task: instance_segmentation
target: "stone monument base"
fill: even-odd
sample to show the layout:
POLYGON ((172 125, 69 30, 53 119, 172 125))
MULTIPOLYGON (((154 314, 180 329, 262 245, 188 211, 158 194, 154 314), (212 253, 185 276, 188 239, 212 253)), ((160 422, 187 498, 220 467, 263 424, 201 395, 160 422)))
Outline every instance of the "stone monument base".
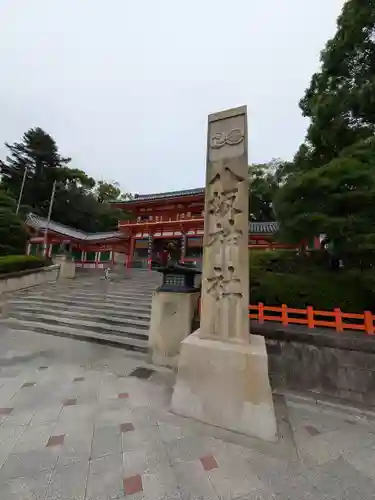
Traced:
POLYGON ((178 368, 178 372, 172 400, 172 411, 180 415, 193 418, 209 424, 269 441, 277 441, 277 428, 271 389, 268 374, 268 363, 264 337, 253 335, 249 344, 232 343, 199 338, 199 330, 182 341, 178 368))

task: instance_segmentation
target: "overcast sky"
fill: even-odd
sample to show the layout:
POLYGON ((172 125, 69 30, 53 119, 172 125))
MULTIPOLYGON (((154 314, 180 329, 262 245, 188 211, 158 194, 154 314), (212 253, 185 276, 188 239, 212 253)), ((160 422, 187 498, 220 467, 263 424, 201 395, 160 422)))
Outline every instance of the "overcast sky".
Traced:
POLYGON ((28 128, 39 126, 55 138, 62 154, 74 158, 71 165, 84 170, 96 179, 117 180, 125 191, 143 193, 200 187, 204 182, 207 114, 247 103, 249 119, 249 162, 265 162, 274 157, 291 158, 304 137, 307 123, 301 116, 298 104, 313 73, 319 66, 319 54, 325 43, 335 33, 336 19, 342 9, 342 0, 190 0, 0 0, 0 158, 6 157, 3 143, 17 141, 28 128))

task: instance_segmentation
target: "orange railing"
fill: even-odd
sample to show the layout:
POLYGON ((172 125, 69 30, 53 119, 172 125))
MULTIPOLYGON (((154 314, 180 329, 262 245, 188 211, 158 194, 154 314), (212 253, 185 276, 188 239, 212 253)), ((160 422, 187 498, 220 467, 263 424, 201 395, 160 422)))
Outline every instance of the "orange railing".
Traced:
POLYGON ((374 334, 374 315, 369 311, 365 311, 361 314, 347 313, 342 312, 339 308, 329 311, 314 310, 312 306, 309 306, 305 309, 288 308, 284 303, 281 307, 266 306, 262 303, 249 306, 249 318, 257 320, 260 324, 269 321, 278 322, 285 326, 292 325, 304 325, 310 328, 322 327, 335 329, 338 333, 347 330, 354 330, 364 332, 368 334, 374 334))

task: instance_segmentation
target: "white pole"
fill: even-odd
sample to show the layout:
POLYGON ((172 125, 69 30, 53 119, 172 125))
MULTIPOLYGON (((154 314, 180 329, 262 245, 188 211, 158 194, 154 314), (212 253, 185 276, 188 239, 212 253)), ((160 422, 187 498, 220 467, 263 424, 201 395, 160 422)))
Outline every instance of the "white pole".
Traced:
POLYGON ((56 181, 54 181, 50 200, 47 222, 44 234, 44 254, 46 254, 47 248, 47 239, 49 226, 51 217, 53 204, 55 195, 56 185, 56 181))
POLYGON ((19 210, 23 194, 25 184, 27 175, 27 166, 25 166, 24 171, 20 192, 17 204, 16 213, 17 216, 19 211, 19 210))

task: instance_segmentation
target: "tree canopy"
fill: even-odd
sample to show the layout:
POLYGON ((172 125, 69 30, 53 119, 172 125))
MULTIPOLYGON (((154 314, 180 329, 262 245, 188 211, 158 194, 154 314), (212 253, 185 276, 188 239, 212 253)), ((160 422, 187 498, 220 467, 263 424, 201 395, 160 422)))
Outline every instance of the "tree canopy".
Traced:
POLYGON ((15 215, 16 207, 16 202, 12 197, 6 194, 4 190, 0 189, 0 255, 23 253, 25 252, 27 237, 27 233, 22 216, 15 215))
POLYGON ((324 165, 339 155, 342 149, 373 135, 375 130, 375 0, 349 0, 345 4, 337 22, 337 31, 334 37, 328 41, 325 48, 321 53, 321 69, 313 75, 309 86, 300 102, 300 107, 304 116, 311 120, 305 143, 300 146, 295 158, 295 166, 300 169, 307 169, 324 165))
POLYGON ((339 247, 344 248, 356 248, 375 245, 375 221, 374 217, 375 195, 375 137, 360 142, 342 151, 338 157, 321 167, 312 169, 297 176, 292 177, 278 193, 275 198, 275 211, 277 216, 282 222, 282 232, 287 239, 297 243, 302 240, 323 233, 339 247))
POLYGON ((274 159, 269 162, 261 164, 251 164, 249 167, 249 176, 250 184, 249 199, 250 219, 262 222, 275 220, 275 216, 273 206, 273 200, 281 184, 284 173, 283 171, 285 163, 278 159, 274 159))
POLYGON ((26 180, 22 197, 22 213, 30 210, 42 216, 47 217, 54 182, 56 182, 56 188, 53 206, 52 218, 62 223, 89 232, 116 230, 118 219, 125 216, 120 211, 112 209, 107 201, 121 197, 121 191, 118 184, 101 181, 97 185, 94 179, 81 170, 70 167, 71 159, 61 155, 54 139, 40 128, 29 129, 24 135, 21 141, 13 144, 5 143, 9 153, 5 160, 0 162, 1 186, 10 196, 17 200, 19 195, 23 177, 26 168, 26 180))
POLYGON ((120 186, 118 182, 109 182, 101 180, 96 183, 96 185, 94 189, 94 193, 97 199, 101 203, 105 202, 118 201, 122 201, 132 199, 132 195, 129 193, 122 193, 120 186))
POLYGON ((375 4, 373 0, 349 0, 345 4, 337 22, 337 33, 327 43, 321 54, 321 66, 319 71, 313 75, 309 86, 300 102, 300 107, 304 116, 310 119, 305 142, 299 148, 292 162, 284 167, 284 181, 274 200, 275 212, 281 226, 281 235, 290 242, 297 242, 312 236, 324 234, 339 248, 371 245, 375 243, 375 227, 372 214, 375 200, 375 4))

